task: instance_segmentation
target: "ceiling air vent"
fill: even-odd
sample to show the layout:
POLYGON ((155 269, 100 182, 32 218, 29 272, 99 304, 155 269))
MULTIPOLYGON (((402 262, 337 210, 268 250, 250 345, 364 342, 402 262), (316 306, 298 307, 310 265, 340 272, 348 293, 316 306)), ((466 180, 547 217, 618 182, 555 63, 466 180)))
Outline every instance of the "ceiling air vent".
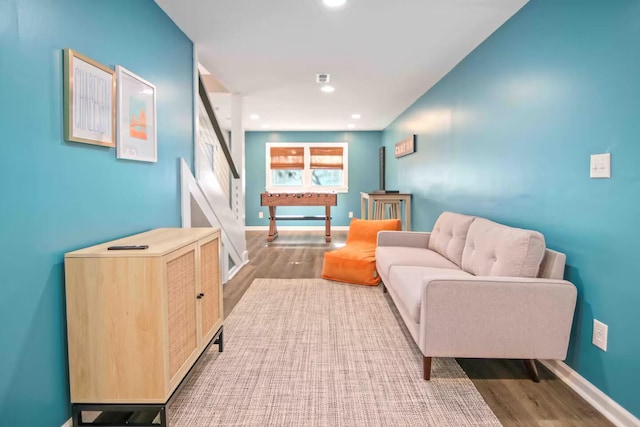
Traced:
POLYGON ((330 74, 326 73, 318 73, 320 74, 316 74, 316 82, 319 83, 328 83, 330 80, 330 74))

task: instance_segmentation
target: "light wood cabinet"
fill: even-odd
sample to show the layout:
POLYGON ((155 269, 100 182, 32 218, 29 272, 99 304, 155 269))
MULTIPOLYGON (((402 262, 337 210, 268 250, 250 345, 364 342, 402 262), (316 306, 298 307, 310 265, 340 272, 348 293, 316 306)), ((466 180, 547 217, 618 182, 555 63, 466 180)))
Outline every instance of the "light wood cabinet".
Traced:
POLYGON ((70 390, 72 403, 113 404, 133 403, 138 404, 164 404, 213 338, 217 336, 222 350, 222 297, 219 266, 220 231, 210 228, 158 229, 65 254, 66 293, 70 390), (107 250, 113 245, 149 245, 147 250, 107 250))

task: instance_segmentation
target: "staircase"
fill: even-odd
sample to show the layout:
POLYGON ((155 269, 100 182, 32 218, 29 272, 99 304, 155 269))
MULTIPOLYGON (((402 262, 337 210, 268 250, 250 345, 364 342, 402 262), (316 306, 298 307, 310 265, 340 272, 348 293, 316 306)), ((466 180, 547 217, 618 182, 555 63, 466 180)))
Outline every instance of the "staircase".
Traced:
POLYGON ((245 236, 244 211, 244 188, 241 177, 235 165, 244 163, 244 131, 241 124, 241 107, 239 98, 232 98, 232 115, 238 118, 231 123, 236 123, 229 132, 221 129, 219 125, 201 77, 199 76, 199 98, 197 103, 196 138, 194 151, 196 176, 194 176, 185 160, 181 159, 180 169, 181 181, 182 227, 218 227, 221 231, 221 251, 220 258, 221 274, 223 283, 231 279, 248 260, 245 236), (232 137, 232 148, 226 141, 232 137))

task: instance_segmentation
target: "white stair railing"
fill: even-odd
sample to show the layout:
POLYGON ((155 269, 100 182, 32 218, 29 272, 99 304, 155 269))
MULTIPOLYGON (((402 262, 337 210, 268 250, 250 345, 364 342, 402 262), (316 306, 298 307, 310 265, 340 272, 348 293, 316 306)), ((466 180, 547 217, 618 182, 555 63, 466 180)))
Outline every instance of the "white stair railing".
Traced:
POLYGON ((215 194, 208 194, 196 180, 185 160, 181 159, 180 169, 181 173, 181 191, 182 227, 218 227, 221 231, 221 271, 223 283, 232 278, 248 261, 248 255, 244 233, 244 227, 239 227, 233 219, 233 211, 220 202, 225 199, 220 197, 221 190, 214 191, 215 194), (211 203, 210 198, 219 200, 211 203))
POLYGON ((226 140, 230 137, 229 133, 221 129, 215 116, 214 111, 201 78, 199 78, 198 100, 195 106, 196 112, 196 134, 194 152, 196 173, 194 177, 187 163, 181 158, 181 188, 182 198, 181 203, 183 227, 211 226, 221 228, 222 249, 220 259, 223 282, 227 281, 243 266, 248 262, 248 253, 246 247, 244 217, 244 198, 242 178, 235 165, 244 163, 244 131, 241 125, 241 108, 234 108, 232 114, 238 121, 232 130, 234 134, 234 141, 237 145, 231 151, 226 140))

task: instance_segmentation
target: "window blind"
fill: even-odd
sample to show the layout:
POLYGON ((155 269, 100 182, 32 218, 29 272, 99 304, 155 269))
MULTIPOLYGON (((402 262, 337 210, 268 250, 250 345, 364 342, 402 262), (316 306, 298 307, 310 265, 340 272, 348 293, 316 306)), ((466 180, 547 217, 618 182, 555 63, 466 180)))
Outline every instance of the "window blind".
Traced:
POLYGON ((310 169, 343 169, 343 147, 310 147, 310 169))
POLYGON ((283 169, 287 170, 298 169, 304 169, 304 147, 270 147, 270 165, 271 169, 283 169))

